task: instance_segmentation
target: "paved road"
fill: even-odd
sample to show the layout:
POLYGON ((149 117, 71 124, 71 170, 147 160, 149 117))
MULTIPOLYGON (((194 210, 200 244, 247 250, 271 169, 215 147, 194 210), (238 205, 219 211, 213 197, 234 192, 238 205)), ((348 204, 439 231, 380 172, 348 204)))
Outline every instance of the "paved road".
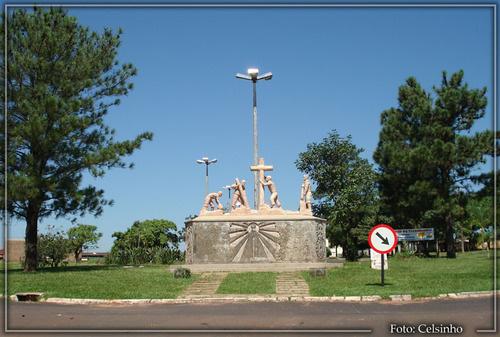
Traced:
MULTIPOLYGON (((214 304, 159 304, 114 306, 94 305, 64 305, 44 303, 8 303, 8 330, 41 329, 119 329, 241 329, 370 329, 372 333, 336 333, 332 332, 316 333, 309 331, 305 333, 279 332, 250 333, 246 332, 223 333, 219 332, 204 333, 203 336, 286 336, 290 335, 315 336, 403 336, 389 333, 390 323, 405 323, 416 327, 421 323, 453 324, 457 327, 464 327, 461 336, 475 336, 478 329, 491 327, 493 302, 491 297, 460 300, 444 300, 405 304, 379 303, 266 303, 214 304)), ((134 332, 126 336, 145 336, 150 334, 134 332)), ((78 336, 95 336, 96 332, 80 333, 78 336)), ((15 332, 8 336, 28 336, 28 334, 15 332)), ((53 336, 53 333, 46 332, 35 336, 53 336)), ((426 336, 417 332, 409 336, 426 336)), ((189 335, 176 332, 169 335, 189 335)), ((483 333, 478 336, 488 336, 483 333)))

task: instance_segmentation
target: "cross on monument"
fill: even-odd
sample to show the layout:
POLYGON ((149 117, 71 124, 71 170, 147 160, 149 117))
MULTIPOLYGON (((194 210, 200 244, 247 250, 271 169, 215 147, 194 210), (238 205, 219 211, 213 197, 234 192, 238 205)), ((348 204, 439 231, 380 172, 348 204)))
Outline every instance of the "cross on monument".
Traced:
POLYGON ((250 166, 250 170, 258 172, 259 179, 255 182, 256 186, 253 188, 257 189, 257 184, 258 186, 257 203, 257 209, 259 209, 262 207, 260 206, 264 204, 264 187, 260 181, 264 181, 264 175, 265 171, 271 171, 273 170, 273 166, 264 164, 264 158, 259 158, 259 160, 258 165, 254 165, 250 166))

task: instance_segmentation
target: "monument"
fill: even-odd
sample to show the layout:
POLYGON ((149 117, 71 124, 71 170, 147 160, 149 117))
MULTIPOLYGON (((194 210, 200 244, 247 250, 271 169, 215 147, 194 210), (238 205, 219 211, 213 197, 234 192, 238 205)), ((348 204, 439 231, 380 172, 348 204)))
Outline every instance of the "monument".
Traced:
MULTIPOLYGON (((235 264, 295 262, 302 263, 313 263, 324 262, 326 258, 325 235, 325 220, 314 216, 311 207, 311 186, 308 176, 304 175, 300 190, 297 211, 286 210, 282 208, 278 187, 269 172, 275 169, 256 156, 256 120, 254 119, 254 163, 249 170, 255 173, 255 205, 252 210, 247 198, 246 180, 235 179, 230 188, 234 191, 229 209, 224 210, 219 199, 223 192, 213 192, 206 195, 201 211, 197 217, 185 222, 185 242, 186 246, 185 261, 187 265, 200 264, 235 264), (266 203, 266 188, 270 192, 266 203)), ((257 80, 257 75, 250 74, 250 68, 248 79, 257 80)), ((256 103, 254 90, 254 118, 256 117, 256 103)))

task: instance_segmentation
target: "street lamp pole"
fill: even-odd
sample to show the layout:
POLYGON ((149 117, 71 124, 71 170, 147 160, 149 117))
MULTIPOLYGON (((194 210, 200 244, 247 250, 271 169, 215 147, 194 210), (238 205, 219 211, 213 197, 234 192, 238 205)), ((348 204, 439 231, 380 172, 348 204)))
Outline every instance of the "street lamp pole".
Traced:
POLYGON ((209 178, 208 170, 208 166, 217 162, 217 159, 211 159, 211 161, 208 157, 204 157, 201 159, 195 161, 199 164, 205 164, 205 196, 209 195, 208 194, 208 176, 209 178))
MULTIPOLYGON (((256 87, 257 81, 262 80, 270 80, 273 76, 271 72, 269 72, 259 76, 259 69, 255 68, 249 68, 246 75, 238 73, 236 74, 236 78, 241 79, 248 80, 252 81, 253 93, 253 165, 258 165, 258 139, 257 116, 257 100, 256 87)), ((254 208, 257 209, 260 202, 258 192, 258 184, 259 184, 257 172, 255 170, 254 175, 254 208)))
POLYGON ((231 189, 232 189, 231 185, 225 185, 227 186, 223 186, 223 188, 228 190, 228 198, 227 209, 230 210, 231 210, 231 189))

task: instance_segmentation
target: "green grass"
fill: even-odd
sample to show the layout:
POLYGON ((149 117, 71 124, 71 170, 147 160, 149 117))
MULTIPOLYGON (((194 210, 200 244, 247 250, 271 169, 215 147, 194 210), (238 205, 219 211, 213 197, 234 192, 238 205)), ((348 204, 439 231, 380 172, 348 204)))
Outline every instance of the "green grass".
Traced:
POLYGON ((217 290, 217 294, 273 294, 277 291, 275 287, 276 281, 276 273, 272 272, 247 272, 243 273, 229 273, 217 290))
MULTIPOLYGON (((105 299, 129 299, 152 298, 174 298, 197 277, 193 276, 189 279, 175 279, 165 265, 153 266, 146 266, 142 268, 133 267, 129 269, 117 266, 94 265, 80 266, 71 266, 55 268, 45 268, 33 273, 25 273, 18 267, 11 268, 9 263, 8 278, 8 291, 9 295, 19 292, 44 292, 47 297, 82 298, 105 299)), ((2 269, 1 282, 3 287, 4 273, 2 269)))
POLYGON ((348 262, 341 268, 329 270, 326 277, 312 277, 306 271, 302 274, 310 287, 310 294, 314 296, 344 296, 377 295, 384 297, 394 294, 410 294, 414 297, 434 296, 444 293, 452 293, 470 291, 493 290, 493 264, 492 251, 489 255, 485 251, 458 254, 457 259, 435 258, 389 258, 389 269, 385 274, 385 287, 380 286, 380 270, 370 269, 370 262, 348 262))

